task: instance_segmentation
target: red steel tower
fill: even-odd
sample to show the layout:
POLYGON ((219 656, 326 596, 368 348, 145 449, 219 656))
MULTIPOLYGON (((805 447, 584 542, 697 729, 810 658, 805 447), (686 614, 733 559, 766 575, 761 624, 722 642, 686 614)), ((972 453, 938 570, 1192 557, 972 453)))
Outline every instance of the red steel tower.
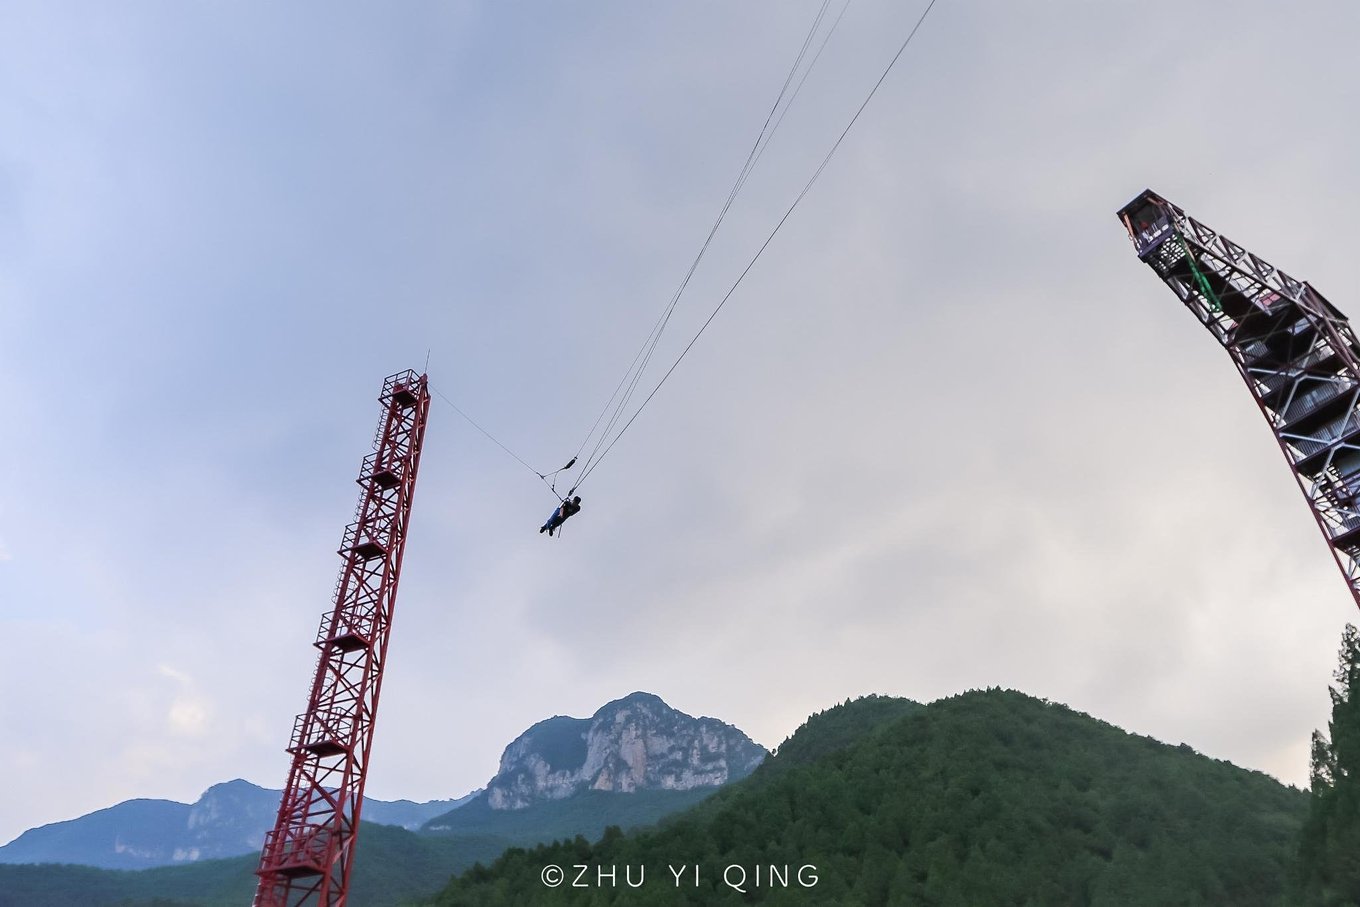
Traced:
POLYGON ((1186 214, 1183 210, 1147 189, 1118 212, 1139 255, 1225 347, 1270 426, 1355 599, 1360 606, 1360 346, 1345 315, 1306 282, 1295 279, 1186 214))
POLYGON ((315 644, 320 653, 306 711, 296 719, 288 751, 293 759, 274 829, 266 835, 259 865, 255 907, 296 907, 302 905, 344 905, 353 866, 362 799, 390 629, 430 399, 426 376, 409 370, 386 378, 379 400, 383 408, 373 452, 364 459, 358 482, 361 489, 355 521, 347 526, 339 552, 343 562, 331 612, 324 614, 315 644))

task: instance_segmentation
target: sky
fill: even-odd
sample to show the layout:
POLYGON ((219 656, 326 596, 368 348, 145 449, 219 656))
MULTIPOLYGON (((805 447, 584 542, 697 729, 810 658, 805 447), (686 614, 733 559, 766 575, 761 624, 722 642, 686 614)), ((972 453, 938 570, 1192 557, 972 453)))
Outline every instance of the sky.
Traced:
MULTIPOLYGON (((19 2, 0 8, 0 466, 0 774, 0 841, 134 797, 193 801, 208 785, 235 778, 281 788, 293 716, 305 706, 319 618, 327 610, 385 375, 413 367, 532 468, 526 469, 438 397, 430 414, 366 793, 382 799, 454 798, 486 783, 508 741, 548 715, 583 716, 637 689, 776 746, 814 712, 868 692, 928 701, 976 688, 1009 687, 1303 786, 1311 731, 1326 725, 1340 631, 1357 610, 1267 429, 1224 352, 1135 254, 1113 212, 1147 187, 1357 313, 1358 6, 1341 0, 1223 5, 1209 0, 940 0, 818 180, 675 371, 580 489, 584 508, 557 540, 536 533, 556 501, 535 476, 573 455, 703 243, 822 3, 818 2, 271 4, 19 2)), ((852 0, 684 292, 641 387, 650 390, 737 280, 892 59, 925 4, 852 0)))

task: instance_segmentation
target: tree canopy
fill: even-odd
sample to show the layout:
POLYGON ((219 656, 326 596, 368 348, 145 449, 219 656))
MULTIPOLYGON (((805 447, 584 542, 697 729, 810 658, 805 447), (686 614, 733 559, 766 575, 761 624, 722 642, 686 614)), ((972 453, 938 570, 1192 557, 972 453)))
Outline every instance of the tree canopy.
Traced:
POLYGON ((1283 897, 1306 804, 1306 795, 1262 775, 1121 730, 1069 709, 1005 690, 969 692, 891 716, 881 725, 868 720, 857 740, 844 739, 859 709, 891 714, 881 701, 850 703, 807 724, 753 775, 657 829, 633 834, 611 832, 594 845, 580 838, 530 850, 518 849, 455 880, 432 904, 444 905, 545 904, 547 866, 559 867, 566 877, 551 893, 551 903, 666 905, 762 902, 774 905, 818 903, 954 905, 1250 905, 1274 907, 1283 897), (809 865, 817 880, 809 887, 796 874, 809 865))
POLYGON ((1300 836, 1298 870, 1298 902, 1335 907, 1360 904, 1360 632, 1350 623, 1344 629, 1333 686, 1329 690, 1333 708, 1327 736, 1316 730, 1312 736, 1309 810, 1300 836))

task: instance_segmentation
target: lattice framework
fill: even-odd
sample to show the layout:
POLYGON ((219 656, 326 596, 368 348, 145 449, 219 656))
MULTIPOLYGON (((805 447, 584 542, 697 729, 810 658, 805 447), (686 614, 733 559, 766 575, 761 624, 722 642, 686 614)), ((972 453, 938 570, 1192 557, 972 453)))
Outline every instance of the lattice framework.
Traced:
POLYGON ((1228 352, 1271 429, 1355 599, 1360 607, 1360 345, 1346 317, 1308 283, 1294 278, 1181 210, 1148 189, 1118 212, 1140 257, 1173 291, 1228 352))
POLYGON ((358 482, 361 489, 354 519, 345 529, 339 553, 343 562, 330 611, 323 615, 314 645, 319 652, 306 712, 297 717, 287 751, 293 759, 274 829, 266 835, 257 874, 256 907, 299 907, 306 904, 339 907, 345 903, 353 867, 364 787, 393 612, 430 399, 426 377, 409 370, 386 378, 379 400, 383 408, 372 452, 363 461, 358 482))

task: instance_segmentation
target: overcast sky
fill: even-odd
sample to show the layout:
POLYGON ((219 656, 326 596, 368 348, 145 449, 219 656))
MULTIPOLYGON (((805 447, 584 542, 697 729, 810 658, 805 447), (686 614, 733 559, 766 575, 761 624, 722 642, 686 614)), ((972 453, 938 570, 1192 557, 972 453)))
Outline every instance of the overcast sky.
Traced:
MULTIPOLYGON (((550 714, 582 715, 639 688, 775 746, 812 712, 871 691, 925 701, 988 685, 1014 688, 1302 786, 1310 731, 1328 721, 1327 689, 1342 628, 1357 611, 1271 436, 1225 353, 1135 255, 1113 212, 1148 186, 1360 316, 1357 6, 1350 2, 1224 3, 941 0, 827 169, 694 349, 581 490, 585 508, 559 540, 535 532, 556 501, 535 477, 436 398, 429 425, 367 792, 382 799, 455 797, 484 784, 511 738, 550 714)), ((6 3, 0 17, 0 516, 0 839, 138 796, 192 801, 208 785, 237 777, 279 788, 293 716, 305 706, 319 615, 328 608, 384 375, 428 362, 432 384, 539 470, 571 456, 705 239, 821 2, 621 2, 440 4, 6 3)), ((656 356, 667 367, 736 279, 900 46, 925 4, 854 0, 705 257, 656 356)))

